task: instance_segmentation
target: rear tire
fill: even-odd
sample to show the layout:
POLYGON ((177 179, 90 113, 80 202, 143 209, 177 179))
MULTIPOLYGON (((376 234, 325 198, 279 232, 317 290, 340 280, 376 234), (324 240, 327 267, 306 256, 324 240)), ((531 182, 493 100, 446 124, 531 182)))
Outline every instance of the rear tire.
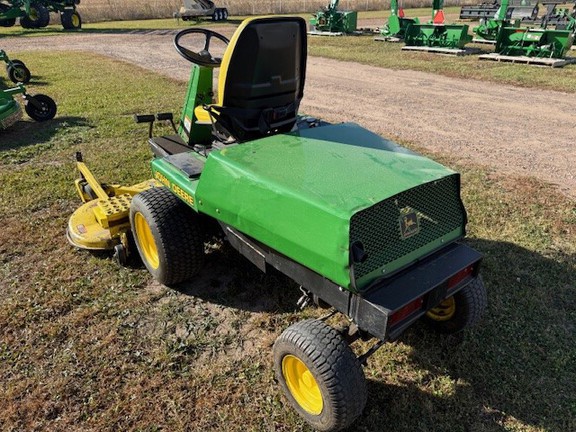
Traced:
POLYGON ((32 3, 30 6, 30 11, 29 15, 25 16, 20 19, 20 25, 24 28, 30 28, 30 29, 46 27, 49 23, 50 19, 49 11, 44 5, 37 3, 32 3))
POLYGON ((73 10, 66 10, 60 14, 61 23, 64 29, 69 30, 77 30, 82 28, 82 22, 81 17, 77 11, 73 10))
POLYGON ((54 100, 48 96, 42 94, 38 94, 33 96, 28 96, 25 106, 25 111, 30 117, 36 121, 41 122, 50 120, 54 118, 57 112, 57 106, 54 100))
POLYGON ((481 277, 479 277, 471 282, 453 296, 444 300, 436 307, 432 309, 425 315, 425 319, 429 325, 439 332, 447 334, 453 334, 461 331, 478 323, 481 319, 487 306, 487 293, 481 277))
POLYGON ((274 366, 276 378, 290 403, 307 422, 319 431, 338 431, 350 425, 363 411, 367 398, 367 387, 362 367, 355 355, 339 333, 333 328, 318 320, 311 319, 299 322, 289 327, 279 336, 274 345, 274 366))
POLYGON ((130 211, 130 222, 135 243, 143 263, 156 280, 167 286, 178 284, 191 278, 199 272, 202 267, 204 259, 204 248, 200 225, 199 216, 165 187, 149 189, 134 196, 132 200, 130 211))

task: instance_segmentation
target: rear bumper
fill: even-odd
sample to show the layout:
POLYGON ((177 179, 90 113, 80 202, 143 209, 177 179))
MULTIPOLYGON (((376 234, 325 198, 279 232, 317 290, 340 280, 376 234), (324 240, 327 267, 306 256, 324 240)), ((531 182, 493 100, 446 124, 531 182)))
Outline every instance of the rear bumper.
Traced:
POLYGON ((482 254, 463 244, 455 243, 450 245, 400 274, 394 277, 377 281, 363 296, 351 295, 348 314, 361 329, 382 340, 395 340, 401 333, 429 310, 436 306, 444 299, 453 295, 474 280, 478 275, 482 254), (414 309, 409 311, 402 319, 391 322, 390 317, 410 304, 414 304, 414 309), (449 280, 466 268, 472 269, 466 276, 449 286, 449 280))

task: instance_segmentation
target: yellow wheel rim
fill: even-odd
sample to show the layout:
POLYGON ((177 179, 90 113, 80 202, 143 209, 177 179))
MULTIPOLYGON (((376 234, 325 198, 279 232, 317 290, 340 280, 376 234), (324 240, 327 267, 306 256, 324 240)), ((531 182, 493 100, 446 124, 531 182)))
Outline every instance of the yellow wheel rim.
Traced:
POLYGON ((71 22, 74 28, 78 28, 80 24, 80 19, 78 15, 74 14, 73 16, 72 14, 71 22))
POLYGON ((453 296, 442 301, 439 305, 427 312, 427 316, 432 319, 436 321, 446 321, 451 319, 454 315, 456 311, 456 303, 453 296))
POLYGON ((292 355, 287 355, 282 360, 282 373, 288 388, 295 401, 307 412, 313 415, 317 415, 321 413, 323 408, 323 402, 321 392, 317 382, 311 372, 303 362, 298 358, 292 355))
POLYGON ((159 265, 159 259, 158 250, 151 230, 144 216, 140 212, 136 212, 134 219, 134 225, 137 241, 144 258, 146 261, 152 268, 157 269, 159 265))

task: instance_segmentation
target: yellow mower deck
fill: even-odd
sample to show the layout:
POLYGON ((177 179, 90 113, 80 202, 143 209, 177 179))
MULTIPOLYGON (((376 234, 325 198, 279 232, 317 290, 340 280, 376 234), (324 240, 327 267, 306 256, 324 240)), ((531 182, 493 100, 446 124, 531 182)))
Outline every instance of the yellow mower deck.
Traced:
POLYGON ((89 250, 111 250, 120 243, 127 247, 127 234, 130 229, 129 213, 132 197, 136 194, 152 187, 157 187, 161 185, 154 180, 148 180, 131 186, 109 185, 102 187, 83 162, 79 161, 77 165, 82 177, 76 180, 76 188, 84 204, 73 213, 69 220, 67 230, 67 237, 70 243, 76 247, 89 250), (87 192, 86 185, 91 190, 91 194, 87 192))

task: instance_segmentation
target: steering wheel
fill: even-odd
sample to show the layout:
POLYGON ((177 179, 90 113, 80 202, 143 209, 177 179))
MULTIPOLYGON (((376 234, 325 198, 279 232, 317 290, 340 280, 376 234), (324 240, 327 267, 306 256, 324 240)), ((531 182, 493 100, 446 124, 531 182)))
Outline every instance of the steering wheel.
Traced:
POLYGON ((222 59, 218 57, 213 57, 209 51, 210 43, 213 36, 228 45, 229 41, 226 37, 216 32, 210 30, 197 28, 189 28, 181 31, 174 37, 174 46, 177 52, 185 59, 195 64, 211 68, 215 68, 220 66, 222 59), (200 52, 195 52, 182 46, 180 43, 180 39, 184 36, 190 34, 203 34, 205 37, 205 42, 204 47, 200 52))

